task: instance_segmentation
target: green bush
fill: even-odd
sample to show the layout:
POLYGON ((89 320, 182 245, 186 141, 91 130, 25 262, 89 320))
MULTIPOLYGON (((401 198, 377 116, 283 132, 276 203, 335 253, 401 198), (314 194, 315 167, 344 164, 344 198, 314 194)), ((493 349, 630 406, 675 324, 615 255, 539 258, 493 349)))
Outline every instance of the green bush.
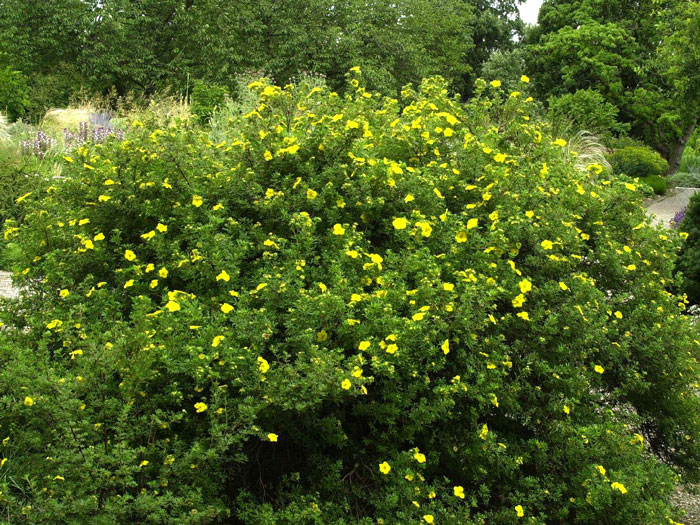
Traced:
POLYGON ((682 246, 677 260, 675 269, 677 273, 678 287, 681 292, 686 294, 690 303, 695 305, 700 304, 700 194, 695 193, 691 198, 684 217, 679 226, 680 230, 687 232, 688 236, 682 246))
POLYGON ((663 177, 656 175, 648 175, 650 176, 643 177, 638 180, 648 186, 653 190, 656 195, 663 195, 667 192, 668 186, 667 180, 663 177))
POLYGON ((26 79, 21 72, 14 70, 7 66, 0 66, 0 112, 5 113, 11 122, 20 118, 25 114, 30 105, 29 98, 29 90, 26 79))
POLYGON ((663 523, 679 518, 667 502, 679 474, 694 482, 700 473, 697 329, 686 320, 680 299, 667 293, 679 235, 650 227, 634 185, 603 175, 599 166, 575 170, 562 145, 527 117, 530 105, 519 97, 486 98, 494 89, 478 81, 475 96, 465 107, 449 96, 441 79, 425 80, 417 91, 405 87, 400 101, 364 91, 356 69, 347 98, 307 85, 279 87, 253 82, 259 101, 253 111, 232 121, 225 141, 212 143, 207 130, 186 121, 150 130, 135 123, 127 140, 82 148, 66 161, 63 184, 21 201, 27 217, 5 234, 23 250, 17 281, 28 293, 0 313, 7 328, 0 331, 0 428, 4 461, 0 475, 0 514, 11 523, 329 524, 448 523, 663 523))
POLYGON ((645 147, 626 147, 617 150, 609 156, 609 161, 615 173, 620 174, 624 174, 631 177, 645 177, 651 175, 664 175, 668 170, 668 165, 667 161, 651 148, 645 147))
POLYGON ((605 139, 615 135, 626 134, 629 130, 629 125, 618 121, 619 109, 614 105, 606 101, 604 96, 595 90, 588 89, 586 90, 579 90, 572 94, 567 94, 556 97, 551 97, 548 101, 548 115, 557 128, 570 125, 577 130, 584 130, 605 139))
POLYGON ((216 109, 223 107, 227 100, 228 92, 226 87, 212 84, 207 84, 201 81, 196 83, 192 90, 190 99, 191 103, 191 112, 203 122, 209 122, 216 109))

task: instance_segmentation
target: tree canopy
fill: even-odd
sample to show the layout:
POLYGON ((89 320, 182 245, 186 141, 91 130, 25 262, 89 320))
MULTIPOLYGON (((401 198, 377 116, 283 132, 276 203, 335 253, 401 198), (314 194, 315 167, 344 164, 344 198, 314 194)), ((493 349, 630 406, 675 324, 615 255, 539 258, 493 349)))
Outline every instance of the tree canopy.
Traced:
POLYGON ((697 16, 697 3, 677 0, 608 1, 596 0, 573 1, 563 0, 546 0, 540 12, 538 27, 532 32, 528 47, 528 64, 530 69, 537 72, 534 81, 541 96, 561 95, 591 88, 599 91, 609 103, 619 108, 620 119, 631 126, 631 134, 657 149, 669 162, 671 172, 679 167, 684 146, 695 128, 699 112, 700 96, 696 86, 686 80, 693 77, 692 68, 697 59, 696 42, 691 32, 692 24, 684 21, 697 16))

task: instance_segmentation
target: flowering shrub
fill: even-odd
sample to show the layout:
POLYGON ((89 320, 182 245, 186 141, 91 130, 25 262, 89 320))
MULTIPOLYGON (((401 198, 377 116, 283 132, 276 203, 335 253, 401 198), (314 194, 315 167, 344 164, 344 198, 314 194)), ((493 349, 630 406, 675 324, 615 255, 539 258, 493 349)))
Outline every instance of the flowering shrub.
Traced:
POLYGON ((497 82, 476 84, 476 96, 465 107, 449 96, 441 79, 424 80, 419 89, 404 88, 401 101, 366 92, 355 68, 346 98, 306 84, 281 88, 258 81, 250 86, 260 97, 254 111, 232 120, 226 139, 216 143, 191 122, 173 122, 159 130, 135 126, 126 139, 78 148, 66 161, 64 182, 23 200, 27 219, 5 231, 21 244, 23 266, 16 279, 28 294, 1 314, 7 329, 0 331, 1 512, 15 522, 194 523, 666 523, 678 517, 666 502, 679 473, 695 481, 700 461, 697 385, 698 334, 683 315, 684 301, 667 293, 679 234, 652 229, 640 206, 641 194, 628 179, 610 179, 599 165, 582 171, 563 152, 566 141, 546 136, 528 116, 529 100, 500 91, 497 82))

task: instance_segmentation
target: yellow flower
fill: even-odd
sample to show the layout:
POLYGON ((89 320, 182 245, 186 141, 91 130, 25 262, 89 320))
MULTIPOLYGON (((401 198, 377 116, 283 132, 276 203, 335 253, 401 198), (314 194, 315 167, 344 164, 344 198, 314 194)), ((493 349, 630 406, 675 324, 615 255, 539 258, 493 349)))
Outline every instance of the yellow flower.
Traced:
POLYGON ((498 80, 494 80, 490 82, 490 85, 495 88, 497 88, 501 86, 501 82, 498 80))
POLYGON ((404 218, 395 218, 392 222, 394 228, 398 230, 406 229, 407 225, 407 220, 404 218))
POLYGON ((444 339, 446 340, 442 343, 441 348, 444 354, 446 355, 450 353, 449 339, 444 339))
POLYGON ((65 289, 63 289, 59 292, 59 296, 62 298, 66 298, 70 293, 69 290, 65 289))
POLYGON ((168 274, 168 270, 164 267, 163 267, 159 270, 158 275, 162 278, 167 278, 168 274))
POLYGON ((519 317, 523 319, 528 321, 530 320, 528 312, 521 312, 517 314, 517 317, 519 317))
POLYGON ((421 233, 423 237, 430 237, 430 236, 432 232, 432 228, 430 224, 428 222, 424 221, 420 221, 415 224, 421 229, 421 233))
POLYGON ((203 402, 199 402, 194 404, 194 408, 195 408, 197 413, 201 413, 207 410, 208 408, 207 404, 206 404, 203 402))
POLYGON ((431 524, 435 523, 434 522, 434 518, 432 515, 428 514, 427 514, 423 516, 423 520, 424 519, 426 523, 431 524))
POLYGON ((129 280, 125 282, 124 287, 125 289, 133 286, 134 284, 134 280, 132 279, 129 280))
POLYGON ((105 239, 105 237, 103 233, 97 233, 93 238, 94 241, 100 241, 105 239))
POLYGON ((519 284, 520 289, 523 294, 528 292, 532 290, 532 283, 527 279, 523 279, 519 284))
POLYGON ((460 232, 456 234, 455 238, 456 242, 461 243, 462 243, 466 242, 467 238, 467 235, 465 231, 460 231, 460 232))
POLYGON ((386 475, 390 472, 391 468, 392 467, 388 464, 389 463, 385 461, 379 464, 379 468, 380 472, 386 475))
POLYGON ((564 405, 563 410, 567 415, 570 414, 570 407, 566 405, 564 405))
POLYGON ((523 517, 524 515, 524 510, 522 506, 520 505, 516 505, 515 508, 516 516, 519 517, 523 517))
POLYGON ((68 156, 64 156, 63 158, 66 162, 73 163, 74 161, 74 159, 68 156))
POLYGON ((26 396, 24 400, 24 405, 27 406, 33 406, 34 404, 34 400, 30 397, 26 396))
POLYGON ((339 236, 344 234, 345 232, 345 230, 341 224, 335 224, 333 227, 332 233, 339 236))
POLYGON ((512 303, 514 307, 519 308, 523 305, 525 301, 525 296, 522 294, 517 295, 512 301, 512 303))
POLYGON ((352 385, 350 380, 346 378, 346 379, 343 380, 341 384, 342 389, 347 390, 349 390, 350 389, 352 385))
POLYGON ((257 359, 259 371, 264 374, 269 370, 270 366, 267 360, 260 356, 257 359))
POLYGON ((220 344, 225 338, 226 337, 222 335, 218 335, 213 338, 211 346, 214 347, 218 347, 220 344))
POLYGON ((128 261, 133 261, 137 258, 136 257, 135 253, 131 250, 126 250, 124 256, 128 261))
POLYGON ((564 291, 568 290, 568 286, 563 282, 559 282, 559 284, 560 288, 564 291))
POLYGON ((418 312, 412 316, 413 321, 420 321, 424 319, 425 313, 423 312, 418 312))
POLYGON ((101 202, 106 202, 111 199, 111 197, 106 195, 101 195, 98 197, 98 201, 101 202))
POLYGON ((530 81, 529 77, 525 75, 522 75, 520 80, 525 83, 529 83, 530 81))
POLYGON ((312 189, 308 189, 306 193, 307 199, 312 200, 313 200, 317 197, 318 193, 316 191, 312 189))
POLYGON ((46 327, 49 329, 53 329, 62 326, 63 322, 61 320, 55 319, 48 323, 47 323, 46 327))
POLYGON ((223 303, 221 306, 221 311, 225 314, 227 314, 234 310, 234 307, 228 303, 223 303))
POLYGON ((367 350, 371 345, 372 344, 368 341, 363 341, 359 343, 358 349, 361 351, 367 350))
POLYGON ((558 146, 563 147, 567 145, 567 141, 561 138, 557 138, 556 140, 552 142, 553 145, 557 145, 558 146))
POLYGON ((144 460, 140 462, 139 467, 144 467, 148 465, 149 463, 149 461, 148 460, 144 460))
POLYGON ((612 484, 611 482, 611 487, 613 490, 617 490, 623 494, 627 494, 627 490, 623 484, 618 482, 613 482, 612 484))
POLYGON ((192 199, 192 204, 196 207, 200 207, 203 203, 203 198, 197 195, 193 195, 192 199))
POLYGON ((268 150, 266 150, 264 154, 264 158, 267 162, 268 161, 272 160, 273 156, 271 152, 268 150))
POLYGON ((222 280, 228 282, 230 279, 230 277, 228 273, 224 270, 223 270, 217 275, 216 280, 217 281, 222 280))
POLYGON ((270 442, 277 442, 278 440, 278 435, 274 433, 269 433, 268 432, 267 437, 270 442))
POLYGON ((545 240, 541 242, 541 244, 542 248, 546 250, 550 250, 553 248, 553 244, 552 242, 548 240, 545 240))
POLYGON ((484 424, 481 431, 479 436, 482 440, 486 440, 489 430, 487 424, 484 424))
POLYGON ((180 305, 176 302, 171 300, 166 303, 165 307, 169 312, 173 312, 178 311, 181 309, 180 305))
POLYGON ((601 475, 604 476, 606 475, 606 469, 601 465, 596 466, 596 468, 601 475))
POLYGON ((604 373, 604 368, 600 365, 595 365, 594 367, 594 371, 597 373, 602 374, 604 373))
POLYGON ((453 492, 456 497, 463 499, 465 499, 465 497, 464 490, 462 486, 456 486, 453 488, 453 492))
POLYGON ((158 280, 156 279, 152 279, 149 285, 150 288, 154 288, 158 286, 158 280))
POLYGON ((413 456, 415 460, 419 463, 425 463, 426 461, 426 459, 425 455, 417 451, 413 456))
POLYGON ((148 241, 148 240, 152 239, 155 235, 155 231, 153 230, 141 235, 142 238, 148 241))
POLYGON ((327 332, 325 330, 321 330, 321 331, 317 333, 317 342, 322 342, 327 340, 328 336, 327 332))

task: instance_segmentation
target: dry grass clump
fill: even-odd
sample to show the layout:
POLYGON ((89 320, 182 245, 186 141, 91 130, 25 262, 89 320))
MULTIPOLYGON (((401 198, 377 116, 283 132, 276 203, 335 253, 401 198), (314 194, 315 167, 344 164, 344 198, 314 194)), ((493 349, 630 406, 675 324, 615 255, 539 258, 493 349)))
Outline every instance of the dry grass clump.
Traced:
POLYGON ((599 138, 587 131, 582 130, 570 137, 564 149, 565 155, 574 157, 574 164, 577 169, 584 170, 591 164, 598 164, 608 171, 612 171, 612 167, 605 157, 609 150, 599 142, 599 138))
POLYGON ((46 112, 42 120, 41 128, 49 132, 59 133, 65 128, 73 131, 77 130, 81 122, 89 122, 94 109, 90 107, 79 107, 75 108, 52 109, 46 112))

